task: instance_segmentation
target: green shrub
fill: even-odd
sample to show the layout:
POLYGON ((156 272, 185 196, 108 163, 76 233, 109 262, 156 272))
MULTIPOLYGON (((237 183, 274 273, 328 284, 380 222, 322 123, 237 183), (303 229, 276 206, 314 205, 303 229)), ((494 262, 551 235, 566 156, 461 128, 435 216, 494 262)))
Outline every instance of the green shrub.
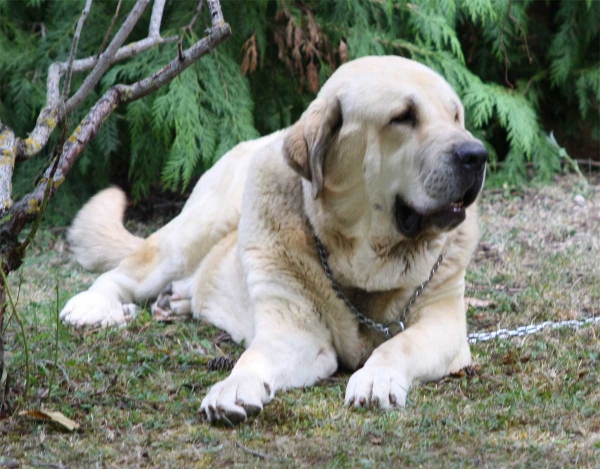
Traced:
MULTIPOLYGON (((239 1, 223 1, 224 17, 232 25, 233 37, 165 88, 116 112, 108 119, 79 162, 56 203, 69 212, 75 203, 112 180, 127 186, 136 198, 146 197, 152 188, 186 190, 192 181, 236 143, 287 126, 298 117, 319 87, 342 61, 370 54, 398 54, 418 60, 440 72, 454 86, 466 106, 468 128, 488 146, 497 178, 514 183, 531 176, 545 181, 561 168, 561 159, 568 158, 563 141, 589 134, 599 140, 600 64, 598 45, 600 2, 590 1, 533 2, 528 0, 439 0, 239 1)), ((32 129, 45 100, 45 78, 50 63, 67 59, 83 1, 0 0, 0 119, 22 136, 32 129)), ((176 55, 176 44, 167 44, 112 67, 83 106, 68 119, 73 128, 99 96, 115 83, 136 81, 162 66, 176 55)), ((95 54, 107 31, 118 1, 94 2, 80 42, 78 57, 95 54)), ((197 1, 168 1, 161 30, 163 35, 178 34, 193 15, 197 1)), ((19 166, 14 185, 20 193, 31 187, 32 178, 46 163, 55 135, 43 156, 19 166)), ((151 7, 147 10, 129 39, 136 40, 146 36, 151 7)), ((187 44, 195 41, 210 22, 205 15, 185 37, 187 44)), ((133 5, 133 0, 123 1, 121 20, 133 5)), ((84 78, 77 74, 72 89, 84 78)))

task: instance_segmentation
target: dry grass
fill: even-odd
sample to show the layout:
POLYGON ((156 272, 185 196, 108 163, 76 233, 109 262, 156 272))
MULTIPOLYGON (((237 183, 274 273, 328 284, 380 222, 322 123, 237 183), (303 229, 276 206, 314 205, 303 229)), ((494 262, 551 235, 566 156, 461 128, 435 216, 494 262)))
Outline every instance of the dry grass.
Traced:
MULTIPOLYGON (((198 404, 209 387, 227 373, 207 371, 209 359, 225 354, 238 355, 242 349, 222 339, 217 329, 191 322, 158 324, 146 313, 126 328, 85 335, 59 327, 58 362, 53 389, 48 390, 53 368, 57 280, 60 304, 95 278, 70 262, 61 238, 43 232, 23 269, 19 311, 26 323, 32 357, 31 374, 32 395, 25 401, 21 398, 24 382, 24 359, 15 321, 10 322, 7 335, 13 409, 45 407, 61 411, 81 424, 80 430, 68 434, 49 423, 16 416, 0 421, 0 465, 38 467, 46 463, 74 467, 216 467, 220 466, 391 467, 406 465, 433 467, 598 467, 600 463, 600 377, 598 327, 552 331, 524 338, 473 345, 472 349, 479 373, 455 377, 413 388, 406 409, 400 412, 351 411, 343 408, 343 394, 349 375, 342 372, 312 388, 280 393, 259 417, 235 429, 210 426, 197 415, 198 404)), ((548 187, 520 191, 485 191, 481 205, 483 238, 468 277, 468 296, 493 300, 494 306, 469 310, 470 330, 494 329, 540 321, 587 317, 600 314, 600 189, 597 182, 586 187, 574 178, 564 178, 548 187), (578 194, 586 198, 583 207, 573 201, 578 194)), ((18 290, 19 274, 12 277, 13 290, 18 290)))

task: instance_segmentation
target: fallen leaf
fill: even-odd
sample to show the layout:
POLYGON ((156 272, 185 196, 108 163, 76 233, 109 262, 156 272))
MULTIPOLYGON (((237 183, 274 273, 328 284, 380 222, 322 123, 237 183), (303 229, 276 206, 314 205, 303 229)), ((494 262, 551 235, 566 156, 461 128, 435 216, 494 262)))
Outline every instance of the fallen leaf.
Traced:
POLYGON ((494 302, 490 300, 483 300, 475 298, 470 297, 466 297, 465 300, 465 306, 467 310, 469 307, 476 308, 484 308, 496 306, 494 302))
POLYGON ((371 435, 369 439, 372 444, 378 446, 382 444, 383 440, 383 438, 371 435))
POLYGON ((70 431, 72 431, 79 428, 79 424, 65 416, 60 412, 55 412, 44 410, 31 410, 27 411, 18 412, 20 416, 28 416, 39 419, 46 420, 50 420, 57 423, 70 431))

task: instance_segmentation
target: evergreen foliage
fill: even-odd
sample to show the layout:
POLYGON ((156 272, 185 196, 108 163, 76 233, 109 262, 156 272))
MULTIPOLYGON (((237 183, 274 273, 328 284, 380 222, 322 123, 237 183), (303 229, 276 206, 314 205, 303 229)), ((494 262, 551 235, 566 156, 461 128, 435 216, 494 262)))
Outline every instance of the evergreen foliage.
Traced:
MULTIPOLYGON (((369 54, 396 54, 419 60, 441 73, 453 85, 465 104, 468 128, 486 143, 501 179, 515 182, 531 175, 530 168, 544 181, 561 168, 561 160, 568 157, 563 142, 582 134, 599 140, 600 58, 598 51, 600 3, 596 1, 535 2, 528 0, 357 0, 324 1, 260 0, 246 1, 222 0, 224 17, 232 25, 233 37, 160 91, 115 112, 103 126, 61 191, 82 198, 113 179, 121 181, 138 198, 147 196, 152 188, 186 190, 196 177, 238 142, 288 126, 299 116, 324 81, 341 62, 369 54)), ((74 30, 84 1, 30 0, 23 2, 0 0, 0 118, 22 136, 32 129, 45 100, 47 67, 56 60, 67 60, 74 30)), ((161 67, 176 55, 176 44, 168 44, 112 66, 85 104, 69 118, 73 128, 97 99, 113 84, 134 82, 161 67)), ((78 58, 95 54, 106 34, 118 0, 94 2, 80 41, 78 58)), ((163 20, 162 35, 177 34, 193 15, 197 0, 168 1, 163 20)), ((23 190, 48 159, 20 164, 15 181, 17 191, 23 190)), ((206 14, 184 38, 186 45, 194 42, 210 22, 206 14)), ((146 36, 150 7, 130 37, 132 41, 146 36)), ((134 1, 124 0, 119 20, 123 20, 134 1)), ((85 78, 83 74, 74 76, 73 90, 85 78)))

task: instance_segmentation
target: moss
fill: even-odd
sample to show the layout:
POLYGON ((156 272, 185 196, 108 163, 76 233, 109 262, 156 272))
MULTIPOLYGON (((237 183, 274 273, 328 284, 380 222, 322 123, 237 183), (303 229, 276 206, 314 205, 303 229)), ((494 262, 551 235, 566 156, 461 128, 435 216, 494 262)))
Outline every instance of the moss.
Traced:
POLYGON ((40 141, 32 137, 28 137, 25 141, 26 151, 27 155, 33 155, 40 151, 42 147, 42 145, 40 141))

